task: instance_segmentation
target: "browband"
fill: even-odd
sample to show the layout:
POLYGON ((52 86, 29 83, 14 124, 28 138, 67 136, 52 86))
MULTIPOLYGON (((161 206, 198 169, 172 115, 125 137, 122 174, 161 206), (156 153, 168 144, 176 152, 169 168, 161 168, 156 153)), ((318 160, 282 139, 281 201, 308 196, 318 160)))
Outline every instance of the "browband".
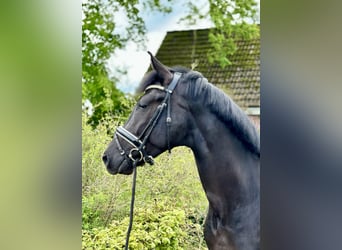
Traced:
POLYGON ((150 89, 158 89, 164 91, 165 91, 165 88, 163 86, 157 85, 152 85, 148 86, 145 90, 145 92, 150 89))
POLYGON ((166 88, 160 85, 151 85, 147 87, 146 86, 145 92, 151 89, 156 89, 168 92, 171 94, 175 88, 177 84, 180 77, 181 77, 182 73, 178 72, 175 72, 172 80, 168 87, 169 88, 166 88))

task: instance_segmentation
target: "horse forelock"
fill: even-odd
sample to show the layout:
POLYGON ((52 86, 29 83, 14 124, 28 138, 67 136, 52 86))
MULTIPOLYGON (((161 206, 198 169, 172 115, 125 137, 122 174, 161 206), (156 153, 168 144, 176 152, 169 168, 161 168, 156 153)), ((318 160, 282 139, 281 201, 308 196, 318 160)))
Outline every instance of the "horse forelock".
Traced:
POLYGON ((219 119, 225 123, 242 143, 252 152, 259 156, 260 156, 260 139, 257 130, 243 110, 229 97, 222 91, 212 84, 198 72, 194 71, 191 71, 184 76, 183 82, 187 84, 188 86, 186 91, 189 98, 199 101, 209 108, 211 112, 215 114, 219 119))

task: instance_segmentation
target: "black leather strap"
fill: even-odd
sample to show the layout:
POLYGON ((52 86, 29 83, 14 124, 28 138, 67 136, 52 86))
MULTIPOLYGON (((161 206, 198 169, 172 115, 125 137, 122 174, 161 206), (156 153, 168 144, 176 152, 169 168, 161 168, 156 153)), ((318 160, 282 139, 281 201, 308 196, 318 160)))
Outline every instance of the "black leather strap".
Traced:
POLYGON ((182 74, 183 73, 178 72, 174 72, 174 74, 173 78, 171 82, 166 90, 168 92, 169 92, 171 95, 177 85, 180 78, 182 74))
MULTIPOLYGON (((133 146, 130 152, 129 158, 133 161, 137 160, 132 155, 132 150, 136 151, 140 154, 139 159, 143 157, 144 161, 152 165, 153 163, 153 158, 146 153, 145 149, 145 145, 152 131, 156 125, 165 107, 167 107, 167 116, 166 120, 167 128, 167 143, 168 151, 171 152, 170 143, 170 129, 172 120, 171 117, 171 101, 170 103, 171 96, 178 83, 182 73, 174 72, 173 78, 171 82, 168 86, 168 88, 164 88, 158 85, 158 88, 153 85, 146 88, 150 89, 155 88, 160 90, 164 90, 166 92, 166 96, 162 102, 158 107, 151 119, 148 123, 139 137, 133 134, 121 126, 117 128, 116 135, 117 135, 133 146)), ((118 140, 116 141, 119 146, 120 153, 124 152, 118 140)))

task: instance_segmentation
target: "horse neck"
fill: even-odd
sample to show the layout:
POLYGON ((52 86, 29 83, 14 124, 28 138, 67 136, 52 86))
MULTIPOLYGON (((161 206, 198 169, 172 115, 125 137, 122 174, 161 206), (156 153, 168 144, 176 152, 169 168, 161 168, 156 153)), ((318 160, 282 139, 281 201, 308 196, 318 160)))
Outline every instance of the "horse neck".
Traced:
POLYGON ((259 195, 259 157, 247 150, 243 144, 229 129, 229 125, 223 123, 222 121, 209 111, 196 109, 192 114, 192 125, 195 129, 192 130, 192 145, 190 146, 193 150, 202 184, 211 205, 216 206, 218 210, 224 218, 229 218, 236 209, 246 207, 254 203, 258 203, 259 195))

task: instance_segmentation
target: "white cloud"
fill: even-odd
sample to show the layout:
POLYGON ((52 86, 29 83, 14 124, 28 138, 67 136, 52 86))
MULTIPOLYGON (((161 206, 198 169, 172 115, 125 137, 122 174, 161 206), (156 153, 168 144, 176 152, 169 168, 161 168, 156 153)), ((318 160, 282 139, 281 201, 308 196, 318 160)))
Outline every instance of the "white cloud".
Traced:
MULTIPOLYGON (((127 70, 127 75, 120 78, 120 82, 117 83, 117 87, 121 90, 127 93, 133 93, 135 89, 146 72, 149 66, 150 62, 150 58, 146 50, 138 50, 138 46, 133 43, 129 43, 125 50, 119 50, 114 54, 111 57, 108 62, 110 66, 110 70, 109 74, 110 76, 114 75, 116 70, 124 68, 127 70)), ((148 32, 147 35, 148 40, 147 45, 147 50, 151 51, 154 55, 156 53, 166 33, 161 31, 159 32, 148 32)))

